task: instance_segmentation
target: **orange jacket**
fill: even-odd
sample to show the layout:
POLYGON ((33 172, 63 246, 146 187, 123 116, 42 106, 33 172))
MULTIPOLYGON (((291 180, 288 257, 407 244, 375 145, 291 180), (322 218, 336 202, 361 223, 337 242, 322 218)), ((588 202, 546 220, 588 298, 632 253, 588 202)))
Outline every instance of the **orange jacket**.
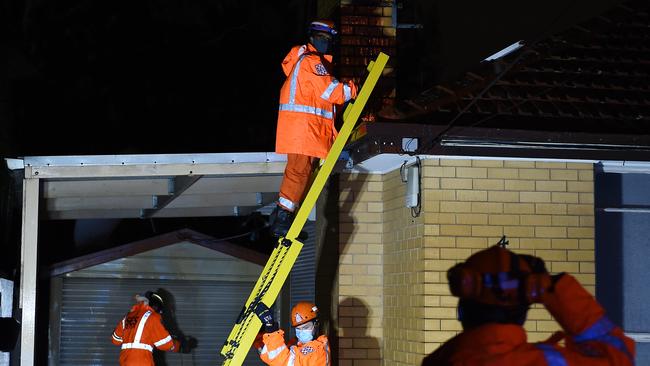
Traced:
POLYGON ((271 333, 260 333, 256 339, 255 346, 260 354, 261 359, 267 364, 271 366, 328 366, 331 364, 328 338, 324 335, 319 336, 318 338, 304 344, 293 339, 289 342, 285 343, 283 330, 279 330, 271 333))
POLYGON ((119 322, 114 331, 112 337, 112 343, 121 347, 120 360, 120 366, 131 365, 154 365, 152 352, 154 347, 164 351, 171 351, 178 352, 180 345, 178 341, 172 339, 169 333, 162 324, 160 315, 149 306, 140 302, 133 306, 128 314, 119 322))
POLYGON ((590 294, 571 276, 566 274, 556 283, 554 292, 546 295, 545 306, 562 327, 565 333, 559 331, 547 341, 539 343, 527 343, 525 330, 520 326, 509 324, 487 324, 461 333, 447 342, 423 360, 422 365, 453 366, 469 365, 486 366, 632 366, 635 358, 634 342, 623 334, 622 330, 610 322, 604 315, 604 310, 590 294), (561 346, 556 343, 564 337, 566 346, 561 346))
POLYGON ((337 106, 342 104, 356 97, 357 89, 353 82, 341 83, 331 75, 331 56, 319 54, 311 44, 293 47, 282 62, 282 67, 287 78, 281 89, 279 111, 276 138, 276 152, 285 154, 292 153, 325 158, 337 135, 334 124, 337 106))

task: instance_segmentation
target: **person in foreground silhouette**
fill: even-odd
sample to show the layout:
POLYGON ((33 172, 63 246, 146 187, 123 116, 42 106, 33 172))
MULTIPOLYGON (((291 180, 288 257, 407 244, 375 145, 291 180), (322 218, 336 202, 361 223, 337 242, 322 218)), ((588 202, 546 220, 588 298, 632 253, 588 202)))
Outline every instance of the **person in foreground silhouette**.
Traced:
POLYGON ((629 366, 634 365, 635 353, 634 341, 624 335, 623 331, 606 317, 604 309, 569 273, 550 275, 542 259, 527 255, 520 255, 497 245, 471 255, 466 261, 451 268, 447 273, 451 293, 459 298, 458 316, 463 328, 462 332, 445 343, 422 361, 423 366, 469 365, 486 366, 629 366), (547 340, 539 343, 528 343, 523 326, 530 306, 534 303, 542 303, 564 330, 553 335, 547 340), (563 339, 564 345, 558 344, 563 339))

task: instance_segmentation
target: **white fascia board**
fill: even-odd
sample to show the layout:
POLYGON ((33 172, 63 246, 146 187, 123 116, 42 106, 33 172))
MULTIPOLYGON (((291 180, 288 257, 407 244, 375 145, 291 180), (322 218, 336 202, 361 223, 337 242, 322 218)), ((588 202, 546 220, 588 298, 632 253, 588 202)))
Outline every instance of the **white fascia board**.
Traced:
POLYGON ((26 157, 24 163, 25 177, 32 178, 51 178, 71 179, 94 178, 123 177, 148 177, 190 175, 244 175, 267 174, 282 174, 286 163, 286 155, 271 153, 212 153, 208 154, 166 154, 144 155, 100 155, 78 156, 46 156, 26 157))
POLYGON ((601 161, 600 164, 600 169, 605 173, 650 173, 650 162, 632 161, 601 161))
MULTIPOLYGON (((412 164, 415 160, 415 156, 400 154, 380 154, 362 162, 355 164, 353 168, 348 172, 360 173, 385 174, 393 171, 399 168, 406 162, 406 166, 412 164)), ((518 161, 553 162, 576 163, 588 163, 593 164, 601 162, 597 160, 577 159, 560 159, 538 158, 525 158, 503 157, 477 156, 457 156, 435 155, 417 155, 422 160, 442 159, 449 160, 495 160, 518 161)))
POLYGON ((286 162, 286 155, 267 152, 253 153, 208 153, 186 154, 153 154, 131 155, 86 155, 64 156, 36 156, 24 158, 24 165, 33 167, 82 166, 114 166, 137 165, 166 165, 189 164, 217 164, 250 163, 286 162))
MULTIPOLYGON (((404 155, 400 154, 380 154, 355 165, 348 171, 356 173, 379 174, 385 174, 397 169, 405 163, 408 165, 414 163, 416 159, 415 156, 404 155)), ((421 159, 426 159, 428 156, 419 155, 421 159)))
POLYGON ((24 160, 22 159, 9 158, 5 158, 5 161, 7 166, 9 170, 17 170, 24 169, 24 160))

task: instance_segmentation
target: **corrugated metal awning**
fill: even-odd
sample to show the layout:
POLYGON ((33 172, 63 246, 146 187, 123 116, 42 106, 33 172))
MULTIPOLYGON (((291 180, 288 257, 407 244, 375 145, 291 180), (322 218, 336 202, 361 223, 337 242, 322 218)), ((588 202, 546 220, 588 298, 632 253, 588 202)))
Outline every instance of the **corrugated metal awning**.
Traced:
POLYGON ((28 157, 7 162, 11 169, 24 169, 25 178, 38 178, 41 183, 41 194, 45 219, 78 219, 223 216, 246 215, 257 210, 261 210, 275 201, 286 162, 286 156, 272 153, 221 153, 215 154, 110 155, 92 156, 54 156, 28 157))

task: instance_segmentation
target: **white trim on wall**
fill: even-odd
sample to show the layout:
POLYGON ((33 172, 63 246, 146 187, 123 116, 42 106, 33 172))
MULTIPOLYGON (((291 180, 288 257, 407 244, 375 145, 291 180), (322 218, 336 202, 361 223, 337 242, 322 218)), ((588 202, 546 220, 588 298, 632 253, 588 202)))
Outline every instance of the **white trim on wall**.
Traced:
POLYGON ((643 173, 647 174, 650 173, 650 162, 628 161, 602 161, 601 164, 602 171, 606 173, 643 173))
MULTIPOLYGON (((357 164, 349 171, 355 173, 385 174, 396 170, 406 161, 407 165, 412 164, 415 160, 415 156, 403 154, 381 154, 357 164)), ((556 162, 565 163, 586 163, 593 164, 598 163, 601 161, 586 159, 560 159, 538 158, 524 158, 481 156, 423 155, 418 155, 421 160, 443 159, 450 160, 493 160, 516 161, 556 162)), ((648 164, 648 170, 650 173, 650 164, 648 164)))

